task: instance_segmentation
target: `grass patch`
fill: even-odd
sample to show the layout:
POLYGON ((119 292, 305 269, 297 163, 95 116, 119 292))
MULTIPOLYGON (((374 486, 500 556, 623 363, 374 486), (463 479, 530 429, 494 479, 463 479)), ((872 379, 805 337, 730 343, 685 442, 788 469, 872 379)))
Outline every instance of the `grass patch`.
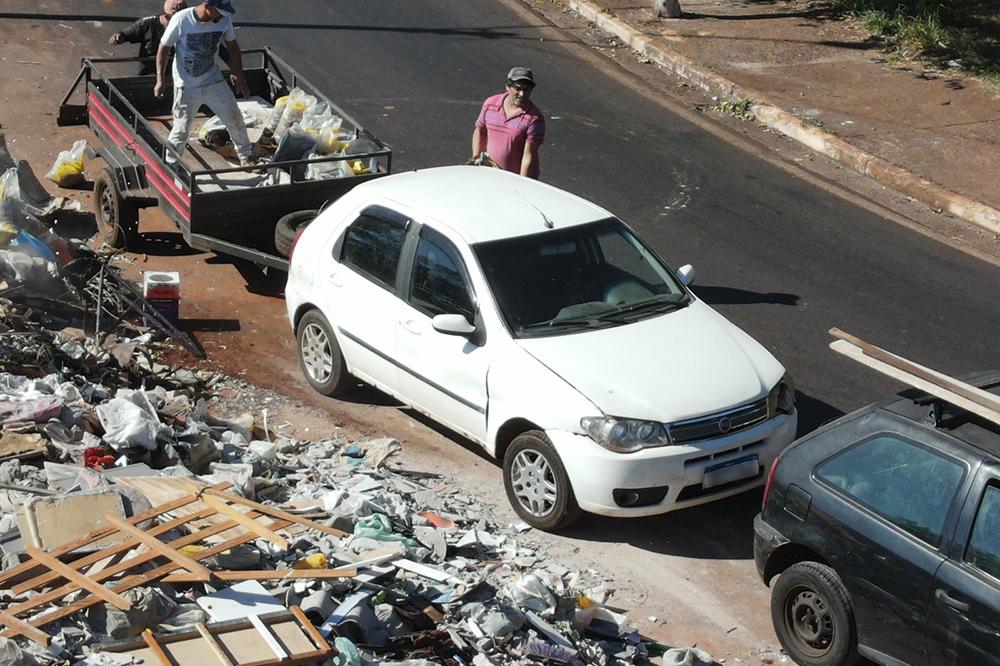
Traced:
POLYGON ((901 56, 908 59, 925 59, 946 67, 953 62, 961 69, 975 76, 982 77, 994 85, 1000 83, 1000 4, 995 0, 831 0, 833 5, 859 18, 865 28, 873 36, 882 40, 901 56))
POLYGON ((754 116, 751 109, 753 101, 745 96, 742 96, 734 100, 724 99, 717 101, 713 108, 720 113, 734 116, 743 120, 752 120, 754 116))

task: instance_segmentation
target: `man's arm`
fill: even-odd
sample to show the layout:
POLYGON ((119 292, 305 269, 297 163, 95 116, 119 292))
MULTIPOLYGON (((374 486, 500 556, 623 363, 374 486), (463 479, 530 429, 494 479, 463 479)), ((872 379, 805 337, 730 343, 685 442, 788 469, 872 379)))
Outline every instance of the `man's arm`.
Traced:
POLYGON ((520 175, 538 179, 540 171, 539 155, 541 144, 531 143, 526 143, 524 149, 520 171, 520 175))
POLYGON ((487 133, 486 128, 476 126, 472 136, 472 160, 476 159, 479 155, 485 151, 487 143, 487 133))
POLYGON ((242 56, 240 48, 236 40, 227 40, 226 44, 229 54, 229 64, 232 82, 242 97, 249 98, 251 94, 245 78, 242 61, 242 56))
POLYGON ((125 42, 132 43, 142 43, 146 29, 146 25, 150 19, 158 20, 158 17, 146 17, 136 21, 123 31, 113 34, 108 42, 115 45, 125 42))
POLYGON ((164 82, 169 54, 171 49, 161 43, 157 50, 156 61, 156 82, 154 86, 154 96, 158 98, 163 96, 164 92, 164 82))

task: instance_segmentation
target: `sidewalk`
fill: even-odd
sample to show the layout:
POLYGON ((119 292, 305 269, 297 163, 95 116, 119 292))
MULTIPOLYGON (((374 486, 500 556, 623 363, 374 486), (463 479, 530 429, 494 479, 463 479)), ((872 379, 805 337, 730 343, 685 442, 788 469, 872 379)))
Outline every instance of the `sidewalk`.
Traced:
POLYGON ((682 0, 684 19, 656 19, 651 11, 652 0, 562 0, 567 6, 660 65, 722 99, 748 97, 757 120, 921 202, 1000 234, 1000 96, 992 96, 983 86, 950 70, 896 63, 875 44, 865 41, 865 33, 850 20, 795 0, 766 3, 731 0, 682 0))

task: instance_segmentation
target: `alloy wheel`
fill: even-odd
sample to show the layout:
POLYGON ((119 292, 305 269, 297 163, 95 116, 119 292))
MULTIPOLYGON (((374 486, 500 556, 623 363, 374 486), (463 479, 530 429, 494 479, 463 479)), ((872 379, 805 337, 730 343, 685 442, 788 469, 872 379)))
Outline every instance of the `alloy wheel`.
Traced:
POLYGON ((540 518, 547 516, 552 510, 556 502, 558 489, 555 478, 555 474, 547 459, 540 452, 530 449, 525 449, 517 454, 513 462, 510 475, 514 493, 522 507, 533 516, 540 518))
POLYGON ((301 353, 304 367, 314 381, 320 384, 326 383, 330 378, 333 372, 333 357, 329 339, 322 327, 315 323, 309 323, 303 331, 301 341, 301 353))

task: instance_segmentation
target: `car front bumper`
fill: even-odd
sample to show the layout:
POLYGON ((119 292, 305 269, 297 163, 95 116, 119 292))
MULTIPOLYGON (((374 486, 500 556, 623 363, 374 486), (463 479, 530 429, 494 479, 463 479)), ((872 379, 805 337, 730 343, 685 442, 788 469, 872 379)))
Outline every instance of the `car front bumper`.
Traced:
POLYGON ((547 434, 558 452, 569 477, 578 504, 584 511, 607 516, 635 517, 655 515, 690 506, 695 506, 740 493, 763 484, 768 470, 775 457, 794 440, 797 424, 797 413, 789 415, 780 415, 744 431, 702 442, 646 449, 630 454, 615 453, 602 447, 587 436, 561 430, 548 430, 547 434), (712 488, 702 488, 706 469, 755 455, 759 466, 757 476, 712 488), (638 506, 621 506, 615 499, 615 490, 664 489, 663 500, 638 506))

